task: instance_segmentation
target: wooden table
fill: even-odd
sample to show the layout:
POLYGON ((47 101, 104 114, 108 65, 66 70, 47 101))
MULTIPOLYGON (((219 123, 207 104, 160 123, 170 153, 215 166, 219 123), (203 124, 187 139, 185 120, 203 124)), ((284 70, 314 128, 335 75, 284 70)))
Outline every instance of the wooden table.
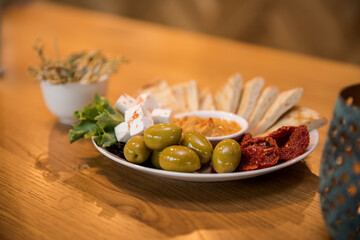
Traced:
POLYGON ((38 60, 32 46, 37 38, 42 38, 46 44, 46 53, 53 55, 52 41, 56 36, 62 56, 74 51, 85 49, 100 49, 110 56, 124 55, 131 59, 131 63, 111 77, 108 96, 112 104, 122 92, 133 93, 142 85, 159 77, 173 83, 196 79, 201 87, 208 87, 213 90, 225 83, 228 76, 239 71, 246 80, 259 75, 264 77, 267 85, 275 85, 284 90, 300 86, 305 89, 300 105, 312 107, 330 119, 338 92, 344 86, 360 81, 360 70, 358 66, 350 65, 189 32, 101 13, 45 3, 35 3, 26 5, 16 5, 6 8, 3 17, 3 40, 2 53, 5 75, 0 81, 0 239, 245 239, 326 239, 330 238, 321 214, 318 191, 320 159, 327 132, 327 126, 320 129, 320 143, 314 152, 303 161, 287 168, 267 175, 246 180, 218 183, 190 183, 149 176, 124 167, 104 157, 94 148, 89 140, 82 140, 70 145, 67 138, 69 127, 59 123, 46 108, 39 87, 27 72, 29 64, 36 64, 38 60))

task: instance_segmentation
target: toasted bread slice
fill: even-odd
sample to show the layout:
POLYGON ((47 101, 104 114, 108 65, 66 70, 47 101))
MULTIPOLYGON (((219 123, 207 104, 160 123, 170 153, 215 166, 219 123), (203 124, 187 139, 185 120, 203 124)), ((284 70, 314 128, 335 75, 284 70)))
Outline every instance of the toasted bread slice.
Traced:
POLYGON ((279 92, 278 88, 274 87, 268 87, 263 90, 257 102, 253 111, 248 120, 249 125, 248 130, 248 132, 252 132, 254 128, 259 122, 269 108, 274 102, 278 96, 279 92))
POLYGON ((207 90, 201 90, 199 94, 200 98, 200 102, 199 109, 202 110, 215 110, 215 107, 213 98, 212 93, 207 90))
POLYGON ((180 83, 182 84, 178 84, 171 87, 172 91, 174 95, 177 100, 179 106, 181 110, 182 111, 186 111, 186 104, 185 95, 184 90, 185 92, 184 85, 184 84, 180 83))
POLYGON ((169 87, 168 83, 164 80, 163 79, 159 79, 142 86, 139 90, 138 88, 137 94, 142 94, 140 93, 148 92, 152 93, 153 92, 157 92, 165 88, 167 88, 169 87))
POLYGON ((319 128, 327 124, 327 119, 314 110, 306 107, 303 107, 295 106, 288 111, 272 126, 265 132, 267 134, 274 131, 283 126, 295 126, 306 125, 309 131, 319 128))
POLYGON ((185 95, 186 109, 190 111, 194 111, 199 110, 199 95, 198 91, 197 82, 194 80, 191 81, 185 84, 185 95))
POLYGON ((263 86, 264 84, 264 79, 259 77, 257 77, 245 83, 242 94, 239 107, 237 113, 240 116, 248 120, 254 108, 260 94, 263 86))
POLYGON ((181 106, 173 93, 172 89, 170 87, 167 83, 167 82, 163 80, 159 80, 159 81, 147 85, 140 89, 141 94, 142 93, 146 93, 147 92, 152 94, 156 101, 160 104, 162 108, 171 108, 174 113, 178 113, 183 111, 182 107, 181 106))
POLYGON ((199 110, 199 102, 200 102, 197 84, 196 81, 193 80, 188 82, 182 83, 172 86, 172 90, 178 102, 179 103, 177 104, 181 106, 182 111, 192 111, 199 110))
POLYGON ((224 87, 220 90, 216 92, 215 97, 215 105, 217 110, 227 111, 230 112, 234 113, 237 111, 241 94, 242 87, 242 83, 243 83, 241 75, 237 73, 229 78, 227 82, 224 87))
POLYGON ((300 99, 302 95, 303 89, 304 88, 298 88, 290 90, 281 93, 279 96, 271 106, 268 110, 265 115, 252 132, 255 136, 260 134, 264 132, 274 124, 282 115, 296 104, 300 99))

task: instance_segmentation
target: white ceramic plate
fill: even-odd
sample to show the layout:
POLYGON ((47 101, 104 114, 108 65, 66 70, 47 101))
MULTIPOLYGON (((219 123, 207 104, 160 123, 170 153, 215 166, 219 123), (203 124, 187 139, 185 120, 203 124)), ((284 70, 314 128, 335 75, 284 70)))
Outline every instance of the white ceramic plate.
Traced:
POLYGON ((315 148, 318 144, 319 140, 319 134, 317 130, 310 131, 310 144, 305 153, 298 157, 276 165, 268 168, 249 171, 243 172, 238 172, 218 174, 214 173, 190 173, 174 172, 156 169, 134 164, 127 161, 115 155, 100 147, 93 141, 94 146, 96 147, 98 151, 107 157, 121 164, 141 172, 157 176, 184 181, 199 182, 216 182, 236 180, 254 177, 269 173, 287 167, 296 163, 303 159, 311 153, 315 148))

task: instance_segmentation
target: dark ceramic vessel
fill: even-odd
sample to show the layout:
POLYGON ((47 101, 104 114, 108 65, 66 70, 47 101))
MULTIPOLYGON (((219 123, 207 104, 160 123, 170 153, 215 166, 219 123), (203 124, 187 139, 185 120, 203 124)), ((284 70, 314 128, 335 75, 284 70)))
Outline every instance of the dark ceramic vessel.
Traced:
POLYGON ((342 90, 336 104, 323 153, 322 158, 322 163, 320 171, 320 196, 322 211, 325 220, 329 230, 334 239, 360 239, 360 84, 348 87, 342 90))

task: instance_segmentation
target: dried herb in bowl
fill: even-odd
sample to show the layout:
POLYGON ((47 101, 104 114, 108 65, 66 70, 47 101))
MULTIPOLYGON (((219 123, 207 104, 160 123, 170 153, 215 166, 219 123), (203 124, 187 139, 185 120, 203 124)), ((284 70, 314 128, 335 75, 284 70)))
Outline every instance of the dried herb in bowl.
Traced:
POLYGON ((127 62, 125 58, 121 57, 114 59, 107 59, 104 54, 97 50, 88 52, 83 51, 78 53, 72 54, 62 60, 58 59, 54 60, 45 57, 44 52, 44 44, 39 44, 34 46, 34 49, 37 53, 40 59, 40 63, 37 69, 31 65, 27 70, 35 77, 35 81, 39 82, 42 81, 48 81, 53 84, 63 84, 71 82, 76 82, 84 84, 97 82, 108 77, 109 74, 116 72, 116 71, 120 64, 127 62))

